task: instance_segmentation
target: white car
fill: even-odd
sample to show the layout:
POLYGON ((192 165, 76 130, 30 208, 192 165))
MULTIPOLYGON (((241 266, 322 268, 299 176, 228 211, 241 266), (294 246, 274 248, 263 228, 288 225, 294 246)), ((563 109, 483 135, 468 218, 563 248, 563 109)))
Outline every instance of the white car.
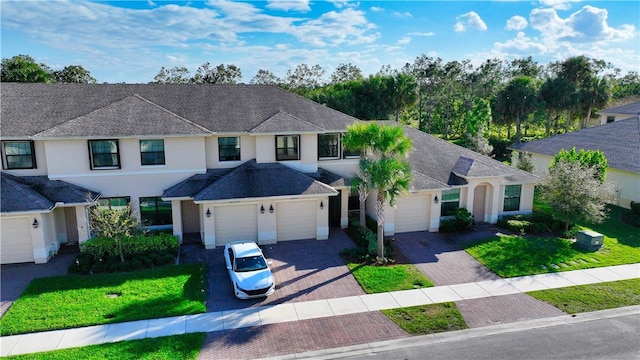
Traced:
POLYGON ((274 278, 269 267, 270 262, 267 262, 262 252, 256 243, 251 241, 236 241, 225 244, 224 252, 225 264, 230 277, 234 294, 238 299, 245 299, 263 297, 273 294, 275 290, 275 283, 274 278))

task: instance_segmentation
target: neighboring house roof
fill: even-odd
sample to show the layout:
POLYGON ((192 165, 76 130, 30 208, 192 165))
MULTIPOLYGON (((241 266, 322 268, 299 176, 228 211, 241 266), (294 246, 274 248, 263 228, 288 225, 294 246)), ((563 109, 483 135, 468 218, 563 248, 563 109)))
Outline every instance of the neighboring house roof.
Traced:
POLYGON ((165 190, 162 198, 191 198, 195 201, 208 201, 247 198, 253 198, 306 195, 335 195, 339 193, 328 185, 318 181, 308 175, 278 163, 257 163, 253 159, 231 169, 219 170, 209 170, 206 174, 193 176, 165 190))
POLYGON ((561 149, 569 150, 573 148, 588 150, 599 150, 603 152, 608 162, 609 167, 636 173, 640 173, 640 116, 632 118, 609 123, 565 134, 555 136, 513 146, 512 148, 519 151, 555 156, 561 149))
MULTIPOLYGON (((212 132, 221 133, 248 133, 274 116, 291 118, 286 123, 297 131, 302 122, 307 122, 307 128, 315 127, 321 131, 341 131, 357 119, 274 86, 261 85, 161 84, 45 84, 3 83, 1 88, 1 115, 2 121, 1 136, 7 138, 21 138, 33 136, 37 134, 64 137, 74 134, 94 133, 95 122, 111 114, 140 115, 148 124, 135 123, 137 132, 149 131, 154 126, 159 135, 172 132, 171 127, 178 125, 180 119, 185 119, 212 132), (75 119, 77 126, 62 125, 75 119), (51 133, 45 131, 55 128, 51 133)), ((193 131, 189 128, 180 131, 193 131)))
POLYGON ((210 135, 210 131, 149 101, 139 95, 135 94, 123 99, 73 119, 35 135, 39 138, 58 137, 112 137, 158 135, 168 135, 172 136, 187 135, 210 135))
POLYGON ((452 186, 458 186, 468 184, 465 179, 481 177, 504 177, 508 183, 524 183, 537 182, 539 177, 507 165, 483 155, 415 129, 405 127, 405 134, 412 140, 413 148, 409 156, 409 160, 414 178, 411 185, 413 190, 441 189, 452 186))
POLYGON ((57 203, 70 204, 74 204, 89 203, 95 201, 100 195, 100 193, 75 185, 59 180, 50 180, 45 176, 32 176, 18 177, 1 171, 1 197, 0 212, 4 213, 36 211, 48 211, 54 208, 57 203))
POLYGON ((603 114, 621 114, 636 115, 640 115, 640 102, 636 102, 638 103, 633 103, 615 107, 600 110, 598 113, 603 114))

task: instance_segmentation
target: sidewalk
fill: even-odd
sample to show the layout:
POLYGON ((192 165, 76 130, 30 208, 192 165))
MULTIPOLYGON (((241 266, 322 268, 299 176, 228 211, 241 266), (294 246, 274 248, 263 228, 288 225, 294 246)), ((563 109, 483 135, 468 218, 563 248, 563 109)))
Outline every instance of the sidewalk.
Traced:
POLYGON ((514 278, 490 280, 402 291, 274 305, 190 315, 53 331, 0 337, 0 356, 15 355, 128 340, 174 335, 196 332, 211 332, 242 328, 352 314, 359 314, 379 310, 446 302, 485 298, 522 293, 531 291, 637 278, 640 278, 640 264, 624 265, 528 276, 514 278))

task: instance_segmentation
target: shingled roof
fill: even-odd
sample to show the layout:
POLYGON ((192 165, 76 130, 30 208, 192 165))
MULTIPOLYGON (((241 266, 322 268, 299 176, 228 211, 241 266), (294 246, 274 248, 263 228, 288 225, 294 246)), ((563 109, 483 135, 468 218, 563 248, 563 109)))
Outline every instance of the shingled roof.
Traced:
POLYGON ((538 181, 539 177, 507 165, 488 157, 415 129, 405 127, 405 134, 412 140, 413 148, 409 156, 409 161, 412 169, 413 179, 411 186, 413 190, 419 190, 440 189, 468 184, 465 179, 479 177, 503 177, 508 183, 529 183, 538 181))
MULTIPOLYGON (((217 170, 209 170, 206 174, 193 176, 165 190, 162 198, 191 198, 195 201, 207 201, 285 196, 314 195, 335 195, 339 193, 328 185, 316 180, 310 176, 281 164, 277 163, 257 163, 253 159, 231 169, 217 170)), ((332 178, 334 182, 340 180, 332 178)))
POLYGON ((603 152, 608 162, 609 167, 636 173, 640 173, 640 117, 637 116, 633 118, 609 123, 565 134, 555 136, 513 146, 512 148, 519 151, 555 156, 561 149, 569 150, 573 148, 588 150, 599 150, 603 152))
POLYGON ((636 115, 640 115, 640 102, 635 102, 637 103, 633 103, 615 107, 604 109, 599 111, 600 114, 627 114, 631 116, 636 115))
POLYGON ((1 197, 0 212, 5 213, 39 211, 48 211, 54 208, 58 203, 69 204, 78 204, 92 202, 96 200, 100 195, 100 193, 75 185, 59 180, 50 180, 45 176, 32 176, 20 177, 1 172, 1 197))
POLYGON ((100 120, 110 115, 122 116, 135 119, 133 133, 145 133, 152 130, 161 134, 170 134, 176 129, 181 132, 201 131, 186 125, 187 121, 214 133, 247 133, 259 126, 272 126, 264 121, 275 116, 289 118, 286 124, 296 131, 305 130, 297 128, 304 122, 306 128, 321 131, 341 131, 357 119, 274 86, 260 85, 158 84, 35 84, 3 83, 1 89, 1 110, 2 126, 0 133, 3 138, 23 138, 35 135, 57 137, 64 137, 76 134, 92 134, 99 130, 117 132, 117 124, 102 124, 100 130, 96 127, 100 120), (62 125, 73 120, 69 125, 62 125))

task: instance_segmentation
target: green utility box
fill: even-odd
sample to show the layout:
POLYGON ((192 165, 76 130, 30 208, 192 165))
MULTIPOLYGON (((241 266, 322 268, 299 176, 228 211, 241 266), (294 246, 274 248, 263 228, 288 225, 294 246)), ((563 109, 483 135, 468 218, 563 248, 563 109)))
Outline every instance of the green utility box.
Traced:
POLYGON ((577 233, 576 239, 578 246, 586 249, 592 251, 596 251, 603 245, 604 235, 591 230, 582 230, 577 233))

